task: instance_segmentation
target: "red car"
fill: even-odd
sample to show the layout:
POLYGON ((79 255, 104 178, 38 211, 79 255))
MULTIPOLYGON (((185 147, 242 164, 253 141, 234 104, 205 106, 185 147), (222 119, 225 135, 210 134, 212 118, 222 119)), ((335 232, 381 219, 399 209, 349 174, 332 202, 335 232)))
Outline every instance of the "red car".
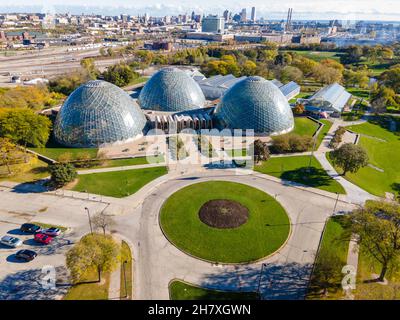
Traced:
POLYGON ((37 234, 35 234, 34 239, 37 242, 44 244, 46 244, 46 245, 50 243, 53 239, 54 238, 47 235, 40 233, 37 234))

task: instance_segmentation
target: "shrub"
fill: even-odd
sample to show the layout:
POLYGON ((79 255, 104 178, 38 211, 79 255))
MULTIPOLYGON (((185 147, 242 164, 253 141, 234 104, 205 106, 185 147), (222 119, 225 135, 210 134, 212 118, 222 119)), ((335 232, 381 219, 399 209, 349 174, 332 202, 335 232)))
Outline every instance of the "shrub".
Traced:
POLYGON ((272 149, 275 153, 287 153, 302 152, 306 151, 310 148, 311 144, 312 138, 308 136, 302 136, 295 134, 287 134, 289 135, 284 135, 273 138, 273 142, 272 149))
POLYGON ((57 163, 49 166, 49 170, 51 174, 51 183, 53 186, 58 188, 63 186, 72 181, 76 178, 77 175, 76 170, 74 166, 68 163, 57 163))

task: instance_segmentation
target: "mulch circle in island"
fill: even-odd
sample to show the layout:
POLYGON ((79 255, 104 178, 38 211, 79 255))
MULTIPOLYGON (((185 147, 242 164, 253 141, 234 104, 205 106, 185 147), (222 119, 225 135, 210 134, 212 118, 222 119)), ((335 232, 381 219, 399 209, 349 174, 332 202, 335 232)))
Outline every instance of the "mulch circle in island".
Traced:
POLYGON ((247 222, 249 216, 249 212, 247 208, 238 202, 230 200, 216 199, 218 200, 211 200, 202 205, 199 211, 199 218, 202 222, 211 227, 222 229, 235 228, 240 226, 247 222))

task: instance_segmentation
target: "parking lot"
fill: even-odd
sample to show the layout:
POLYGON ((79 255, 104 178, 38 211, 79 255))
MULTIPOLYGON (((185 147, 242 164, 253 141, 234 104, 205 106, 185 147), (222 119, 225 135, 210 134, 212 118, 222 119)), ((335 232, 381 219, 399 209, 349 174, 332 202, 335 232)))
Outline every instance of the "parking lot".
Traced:
POLYGON ((72 230, 68 230, 57 237, 48 245, 40 244, 33 240, 33 235, 24 233, 19 230, 20 224, 10 222, 2 221, 0 225, 0 236, 9 235, 21 239, 23 244, 17 248, 13 248, 0 244, 0 300, 5 299, 58 299, 67 290, 67 286, 65 286, 68 282, 65 266, 65 253, 74 241, 75 235, 72 230), (15 253, 21 249, 27 249, 35 251, 38 255, 33 261, 27 262, 17 259, 15 253), (53 277, 52 268, 56 271, 55 278, 59 285, 53 290, 51 286, 53 277), (48 279, 46 283, 43 279, 48 279))

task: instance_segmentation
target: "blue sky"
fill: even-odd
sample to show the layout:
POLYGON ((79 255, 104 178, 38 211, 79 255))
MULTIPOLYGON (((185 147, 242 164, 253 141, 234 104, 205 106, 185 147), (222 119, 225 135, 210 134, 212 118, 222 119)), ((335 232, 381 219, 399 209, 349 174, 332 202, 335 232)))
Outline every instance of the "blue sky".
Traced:
POLYGON ((208 0, 197 1, 189 0, 139 0, 68 0, 68 7, 65 0, 0 0, 0 11, 9 10, 25 11, 22 8, 34 8, 41 11, 50 10, 58 12, 67 10, 76 13, 84 11, 108 14, 124 13, 135 14, 147 12, 151 15, 161 16, 167 14, 182 13, 194 11, 201 13, 221 13, 226 9, 237 12, 242 8, 247 8, 248 12, 253 5, 257 8, 258 16, 272 19, 283 18, 289 6, 294 8, 293 19, 343 19, 352 20, 363 19, 400 21, 400 0, 309 0, 305 1, 297 0, 208 0))

